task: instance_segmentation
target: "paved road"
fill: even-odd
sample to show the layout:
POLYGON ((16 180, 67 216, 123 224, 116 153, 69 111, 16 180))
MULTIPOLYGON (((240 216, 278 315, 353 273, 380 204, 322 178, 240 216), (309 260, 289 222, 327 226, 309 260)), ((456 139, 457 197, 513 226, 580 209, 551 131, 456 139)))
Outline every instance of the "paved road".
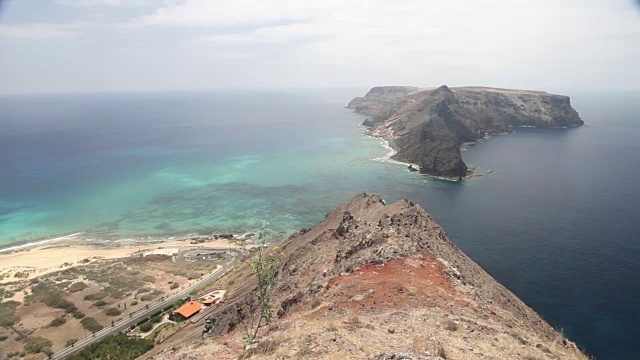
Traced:
MULTIPOLYGON (((227 272, 239 259, 241 254, 239 250, 231 249, 235 256, 229 261, 202 278, 197 282, 164 299, 151 304, 146 308, 141 309, 133 313, 131 317, 127 317, 120 320, 112 326, 108 326, 93 334, 80 340, 71 347, 65 348, 52 355, 49 359, 53 359, 58 360, 79 352, 93 343, 98 342, 111 335, 116 334, 121 331, 125 331, 131 326, 146 318, 154 312, 169 306, 178 300, 186 297, 193 291, 198 289, 208 282, 215 280, 227 272)), ((226 248, 217 250, 229 250, 226 248)))

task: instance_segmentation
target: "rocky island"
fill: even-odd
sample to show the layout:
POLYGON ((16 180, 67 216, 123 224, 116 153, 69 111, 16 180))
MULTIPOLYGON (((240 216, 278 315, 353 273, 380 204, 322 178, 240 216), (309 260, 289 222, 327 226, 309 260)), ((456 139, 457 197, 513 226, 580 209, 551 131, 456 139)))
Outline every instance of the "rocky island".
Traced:
POLYGON ((514 127, 536 127, 559 128, 571 126, 580 126, 584 124, 570 103, 570 97, 538 91, 503 89, 484 87, 448 87, 444 85, 437 88, 422 88, 403 86, 392 86, 374 87, 363 97, 357 97, 350 101, 347 107, 353 109, 358 113, 371 116, 362 124, 369 127, 369 135, 385 138, 396 152, 393 156, 395 160, 417 164, 422 173, 435 176, 460 180, 469 174, 469 170, 461 157, 460 147, 466 143, 475 142, 489 134, 510 133, 514 127))

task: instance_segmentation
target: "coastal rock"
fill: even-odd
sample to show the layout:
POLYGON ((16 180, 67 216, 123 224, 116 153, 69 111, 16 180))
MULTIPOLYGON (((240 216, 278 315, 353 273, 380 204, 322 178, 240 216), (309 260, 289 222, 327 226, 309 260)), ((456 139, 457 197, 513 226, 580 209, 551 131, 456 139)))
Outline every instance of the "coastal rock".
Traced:
POLYGON ((407 86, 380 86, 372 88, 364 97, 357 97, 351 100, 347 107, 353 109, 358 113, 369 115, 371 116, 366 126, 371 126, 389 117, 396 108, 405 102, 408 95, 420 89, 419 88, 407 86))
POLYGON ((437 176, 459 179, 467 175, 468 169, 461 157, 460 146, 466 143, 474 142, 489 134, 510 133, 512 128, 520 126, 557 128, 572 126, 580 126, 584 124, 570 103, 569 97, 538 91, 516 90, 479 87, 462 87, 450 88, 445 85, 436 88, 421 89, 412 87, 377 87, 372 89, 362 98, 352 100, 356 112, 373 116, 363 124, 370 128, 369 134, 385 138, 396 151, 395 160, 419 164, 422 173, 437 176))

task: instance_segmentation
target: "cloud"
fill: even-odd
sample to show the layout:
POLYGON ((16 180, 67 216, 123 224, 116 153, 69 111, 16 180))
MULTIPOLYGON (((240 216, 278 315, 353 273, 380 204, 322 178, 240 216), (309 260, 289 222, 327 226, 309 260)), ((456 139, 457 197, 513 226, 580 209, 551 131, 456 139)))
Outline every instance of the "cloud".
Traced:
POLYGON ((131 22, 131 26, 216 26, 246 24, 268 23, 286 21, 300 21, 321 15, 335 6, 339 6, 340 2, 336 0, 329 0, 325 2, 313 1, 298 1, 278 0, 262 1, 240 0, 231 1, 217 0, 188 0, 180 3, 171 2, 152 13, 141 17, 131 22))
POLYGON ((6 24, 0 24, 0 37, 3 38, 26 39, 37 40, 44 40, 66 38, 77 37, 82 35, 82 32, 78 30, 78 26, 73 25, 55 24, 37 23, 31 24, 14 24, 10 25, 6 24))
MULTIPOLYGON (((533 87, 551 90, 548 85, 579 87, 618 83, 620 78, 629 83, 639 83, 635 64, 640 58, 640 20, 635 7, 626 0, 601 1, 597 0, 540 0, 536 1, 476 0, 400 0, 376 2, 365 0, 310 0, 298 1, 276 0, 255 1, 245 0, 56 0, 73 8, 60 6, 61 18, 43 16, 42 23, 24 24, 10 18, 12 25, 0 25, 0 37, 31 39, 62 39, 81 36, 88 40, 69 48, 60 47, 57 54, 95 64, 111 80, 128 71, 130 76, 122 80, 123 84, 144 83, 144 87, 189 87, 192 83, 202 88, 209 86, 356 86, 375 83, 433 85, 444 83, 451 85, 481 84, 508 87, 533 87), (109 13, 107 18, 84 17, 84 23, 54 23, 100 12, 109 13), (138 81, 138 74, 150 71, 150 63, 161 76, 138 81), (110 6, 109 9, 84 9, 79 6, 110 6), (122 8, 137 3, 149 6, 135 9, 122 8)), ((26 63, 28 54, 16 54, 14 63, 26 63)), ((33 75, 34 84, 47 77, 33 75)), ((78 75, 78 84, 86 84, 85 80, 78 75)), ((34 46, 31 54, 44 50, 34 46)), ((36 59, 47 54, 31 55, 36 59)), ((72 79, 75 70, 69 67, 72 79)))
POLYGON ((274 45, 295 42, 308 42, 325 40, 337 35, 334 31, 326 31, 330 29, 321 29, 317 27, 315 23, 296 23, 290 24, 260 27, 249 31, 201 36, 200 40, 205 43, 210 45, 227 46, 266 44, 274 45))
POLYGON ((88 7, 92 6, 133 7, 138 7, 147 6, 151 5, 155 3, 161 3, 160 1, 144 0, 56 0, 53 2, 57 5, 76 6, 88 7))

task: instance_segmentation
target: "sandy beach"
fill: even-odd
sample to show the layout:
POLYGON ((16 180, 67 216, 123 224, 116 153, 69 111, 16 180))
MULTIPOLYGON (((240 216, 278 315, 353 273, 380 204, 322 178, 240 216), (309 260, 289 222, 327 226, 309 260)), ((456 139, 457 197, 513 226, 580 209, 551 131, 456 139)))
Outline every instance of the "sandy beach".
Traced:
POLYGON ((146 243, 121 242, 94 244, 89 244, 74 240, 68 240, 34 246, 10 253, 0 253, 0 284, 11 282, 23 279, 29 279, 49 273, 76 266, 81 266, 102 259, 110 259, 127 257, 139 251, 159 249, 160 254, 162 249, 173 248, 195 248, 199 247, 216 248, 236 247, 226 240, 220 239, 198 244, 191 244, 188 240, 146 243), (28 272, 28 276, 17 278, 13 275, 19 272, 28 272))

